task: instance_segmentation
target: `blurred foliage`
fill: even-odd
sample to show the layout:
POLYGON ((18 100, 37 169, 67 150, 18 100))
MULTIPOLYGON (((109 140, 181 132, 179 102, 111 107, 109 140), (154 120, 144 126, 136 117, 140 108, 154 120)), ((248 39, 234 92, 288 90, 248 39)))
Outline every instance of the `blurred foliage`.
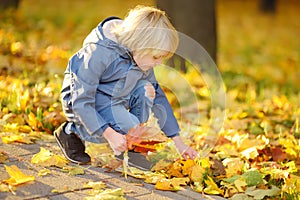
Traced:
POLYGON ((299 87, 300 82, 299 78, 300 50, 300 42, 297 38, 300 33, 299 15, 298 11, 300 7, 299 2, 294 0, 290 1, 277 1, 277 9, 275 14, 265 14, 260 12, 258 1, 237 1, 231 0, 227 2, 220 0, 217 7, 218 18, 218 37, 219 47, 218 52, 219 66, 225 80, 227 87, 245 87, 245 85, 252 85, 256 87, 258 94, 262 94, 265 87, 272 87, 278 89, 288 94, 295 91, 299 92, 299 87))

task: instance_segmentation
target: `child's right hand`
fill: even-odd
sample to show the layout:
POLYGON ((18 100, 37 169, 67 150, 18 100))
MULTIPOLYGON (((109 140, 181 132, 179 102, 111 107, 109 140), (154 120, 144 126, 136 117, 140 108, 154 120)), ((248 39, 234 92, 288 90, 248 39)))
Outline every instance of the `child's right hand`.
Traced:
POLYGON ((127 150, 127 143, 126 136, 119 133, 114 130, 110 127, 108 127, 103 133, 104 138, 107 140, 111 147, 114 152, 115 155, 119 155, 126 150, 127 150))

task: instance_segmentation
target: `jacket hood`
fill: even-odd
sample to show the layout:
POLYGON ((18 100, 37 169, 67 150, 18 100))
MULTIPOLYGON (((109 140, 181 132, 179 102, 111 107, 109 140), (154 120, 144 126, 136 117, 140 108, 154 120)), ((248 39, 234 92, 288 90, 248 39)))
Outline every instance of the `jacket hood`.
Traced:
POLYGON ((121 23, 123 23, 121 19, 117 17, 110 17, 106 19, 99 23, 97 27, 93 29, 85 39, 83 43, 83 46, 87 45, 90 43, 99 44, 103 46, 110 47, 114 48, 119 54, 124 56, 127 55, 126 57, 130 57, 133 61, 132 53, 129 49, 117 42, 117 40, 115 36, 112 32, 112 28, 121 23))
POLYGON ((99 23, 97 27, 93 29, 85 39, 83 43, 83 47, 84 46, 89 43, 98 43, 102 40, 103 41, 106 39, 113 40, 111 41, 117 42, 115 37, 113 33, 111 32, 113 27, 121 23, 123 21, 119 18, 115 17, 110 17, 99 23))

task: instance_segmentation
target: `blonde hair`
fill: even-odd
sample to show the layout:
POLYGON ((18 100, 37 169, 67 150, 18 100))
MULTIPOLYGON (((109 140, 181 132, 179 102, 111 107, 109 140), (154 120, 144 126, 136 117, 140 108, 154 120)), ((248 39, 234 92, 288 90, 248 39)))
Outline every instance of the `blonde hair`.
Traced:
POLYGON ((168 58, 172 56, 177 48, 178 44, 178 36, 177 32, 169 20, 165 13, 165 12, 153 7, 145 6, 137 6, 129 12, 127 16, 120 25, 116 27, 113 31, 116 36, 117 40, 123 45, 128 48, 137 55, 142 56, 148 54, 155 56, 163 56, 168 58))

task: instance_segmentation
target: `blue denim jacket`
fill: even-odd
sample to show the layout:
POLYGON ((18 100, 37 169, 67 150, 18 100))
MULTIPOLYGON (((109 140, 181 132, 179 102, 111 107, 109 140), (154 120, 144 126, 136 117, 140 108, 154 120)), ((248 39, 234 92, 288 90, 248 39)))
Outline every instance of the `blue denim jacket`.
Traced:
POLYGON ((180 130, 178 124, 171 107, 163 91, 157 82, 153 70, 143 71, 139 68, 133 59, 131 51, 125 47, 105 37, 102 27, 105 22, 117 18, 111 17, 102 22, 88 35, 82 48, 74 55, 70 59, 64 75, 64 80, 61 93, 61 97, 63 109, 66 116, 67 120, 82 124, 90 135, 98 134, 102 134, 104 130, 108 127, 107 123, 97 111, 113 104, 121 103, 127 106, 129 95, 138 80, 145 80, 152 83, 156 91, 156 96, 154 100, 154 105, 160 105, 164 108, 166 115, 165 123, 159 123, 163 132, 169 137, 178 136, 180 130), (129 72, 131 73, 129 80, 128 78, 129 72))

